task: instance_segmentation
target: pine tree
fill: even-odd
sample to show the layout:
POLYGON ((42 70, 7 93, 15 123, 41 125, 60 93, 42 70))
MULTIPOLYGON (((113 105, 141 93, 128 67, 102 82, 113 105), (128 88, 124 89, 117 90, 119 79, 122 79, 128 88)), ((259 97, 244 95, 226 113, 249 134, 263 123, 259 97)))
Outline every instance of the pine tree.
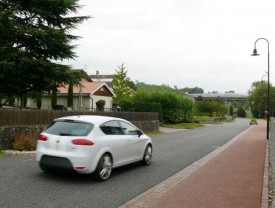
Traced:
POLYGON ((130 97, 134 94, 134 90, 132 89, 133 85, 133 84, 127 76, 127 73, 126 68, 123 63, 121 66, 118 66, 118 70, 115 71, 117 72, 116 75, 115 75, 112 83, 113 85, 113 90, 116 95, 116 97, 114 100, 115 103, 118 103, 130 97))
POLYGON ((72 16, 82 7, 78 4, 78 0, 0 0, 0 92, 5 95, 11 93, 19 97, 25 97, 28 92, 34 92, 51 91, 55 87, 68 83, 72 77, 72 73, 68 70, 71 68, 67 65, 57 63, 57 61, 76 58, 76 53, 72 50, 76 47, 71 43, 80 37, 68 33, 85 20, 89 18, 88 16, 72 16))

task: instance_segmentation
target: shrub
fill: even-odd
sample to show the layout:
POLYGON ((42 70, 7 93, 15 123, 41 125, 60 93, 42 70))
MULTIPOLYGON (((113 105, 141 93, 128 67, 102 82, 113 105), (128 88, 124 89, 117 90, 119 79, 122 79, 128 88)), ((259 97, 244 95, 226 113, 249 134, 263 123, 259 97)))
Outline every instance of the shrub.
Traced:
POLYGON ((105 103, 106 103, 105 100, 99 100, 96 102, 96 106, 97 110, 102 111, 104 111, 105 103))
POLYGON ((254 118, 252 118, 249 124, 252 125, 257 125, 258 124, 256 119, 254 118))
POLYGON ((193 120, 194 114, 194 103, 190 100, 180 95, 172 93, 164 92, 155 92, 151 94, 150 99, 151 102, 160 103, 162 107, 163 111, 163 117, 165 122, 179 123, 182 122, 190 122, 193 120))
POLYGON ((207 115, 211 117, 216 116, 222 116, 227 113, 227 108, 225 104, 213 101, 208 101, 202 100, 204 101, 197 101, 196 104, 196 115, 202 115, 209 114, 207 115))
POLYGON ((238 107, 237 114, 238 117, 244 117, 242 118, 246 117, 246 113, 243 107, 240 107, 239 109, 238 107))
MULTIPOLYGON (((186 98, 185 98, 181 95, 169 92, 163 91, 156 91, 151 93, 143 91, 141 91, 134 95, 131 99, 131 103, 136 103, 141 106, 140 102, 145 104, 143 105, 148 105, 147 107, 151 109, 150 111, 153 112, 158 112, 159 114, 159 119, 160 121, 176 123, 181 122, 190 122, 193 120, 194 112, 194 103, 190 100, 186 98), (156 106, 152 107, 149 107, 151 104, 156 106), (156 110, 151 110, 154 109, 156 110)), ((146 108, 145 106, 141 108, 146 108)), ((145 111, 143 112, 147 112, 149 111, 145 111)))
POLYGON ((35 150, 37 141, 36 140, 34 137, 35 136, 28 135, 30 134, 23 133, 21 134, 20 134, 15 137, 15 141, 13 145, 13 147, 15 150, 22 151, 24 150, 27 151, 35 150))

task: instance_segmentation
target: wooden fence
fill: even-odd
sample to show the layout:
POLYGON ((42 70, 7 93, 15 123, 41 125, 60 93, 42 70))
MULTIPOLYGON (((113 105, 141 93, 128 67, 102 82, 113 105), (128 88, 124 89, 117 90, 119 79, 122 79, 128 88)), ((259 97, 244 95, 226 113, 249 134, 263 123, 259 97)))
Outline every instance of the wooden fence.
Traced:
POLYGON ((53 119, 66 116, 77 115, 100 115, 114 117, 122 118, 131 121, 153 121, 158 120, 158 113, 150 112, 103 112, 97 111, 99 112, 83 111, 64 111, 42 110, 22 110, 14 109, 12 110, 0 110, 0 126, 11 126, 34 125, 47 125, 51 123, 53 119))

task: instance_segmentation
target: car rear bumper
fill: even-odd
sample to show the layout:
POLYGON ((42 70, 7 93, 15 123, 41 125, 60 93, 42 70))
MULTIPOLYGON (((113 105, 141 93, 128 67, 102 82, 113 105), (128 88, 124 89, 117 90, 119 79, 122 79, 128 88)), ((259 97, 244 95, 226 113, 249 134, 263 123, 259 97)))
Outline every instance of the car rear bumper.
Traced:
POLYGON ((50 155, 38 153, 36 159, 39 163, 40 167, 47 167, 51 169, 73 170, 79 173, 85 174, 89 174, 91 173, 95 170, 96 166, 95 161, 89 157, 70 156, 70 157, 63 155, 50 155))
POLYGON ((39 163, 40 166, 47 167, 54 169, 59 169, 74 170, 72 163, 66 158, 58 157, 53 156, 43 155, 39 163))

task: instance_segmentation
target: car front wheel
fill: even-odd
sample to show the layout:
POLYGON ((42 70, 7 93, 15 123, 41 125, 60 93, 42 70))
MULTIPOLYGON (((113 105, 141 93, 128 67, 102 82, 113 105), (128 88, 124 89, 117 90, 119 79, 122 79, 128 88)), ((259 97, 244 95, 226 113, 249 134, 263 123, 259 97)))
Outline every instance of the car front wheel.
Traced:
POLYGON ((110 176, 112 171, 112 159, 110 155, 108 154, 104 154, 99 161, 98 165, 94 174, 95 174, 95 178, 99 181, 103 181, 107 180, 110 176))
POLYGON ((153 150, 151 145, 147 145, 145 149, 143 158, 142 163, 145 165, 149 165, 151 163, 152 159, 152 154, 153 150))

